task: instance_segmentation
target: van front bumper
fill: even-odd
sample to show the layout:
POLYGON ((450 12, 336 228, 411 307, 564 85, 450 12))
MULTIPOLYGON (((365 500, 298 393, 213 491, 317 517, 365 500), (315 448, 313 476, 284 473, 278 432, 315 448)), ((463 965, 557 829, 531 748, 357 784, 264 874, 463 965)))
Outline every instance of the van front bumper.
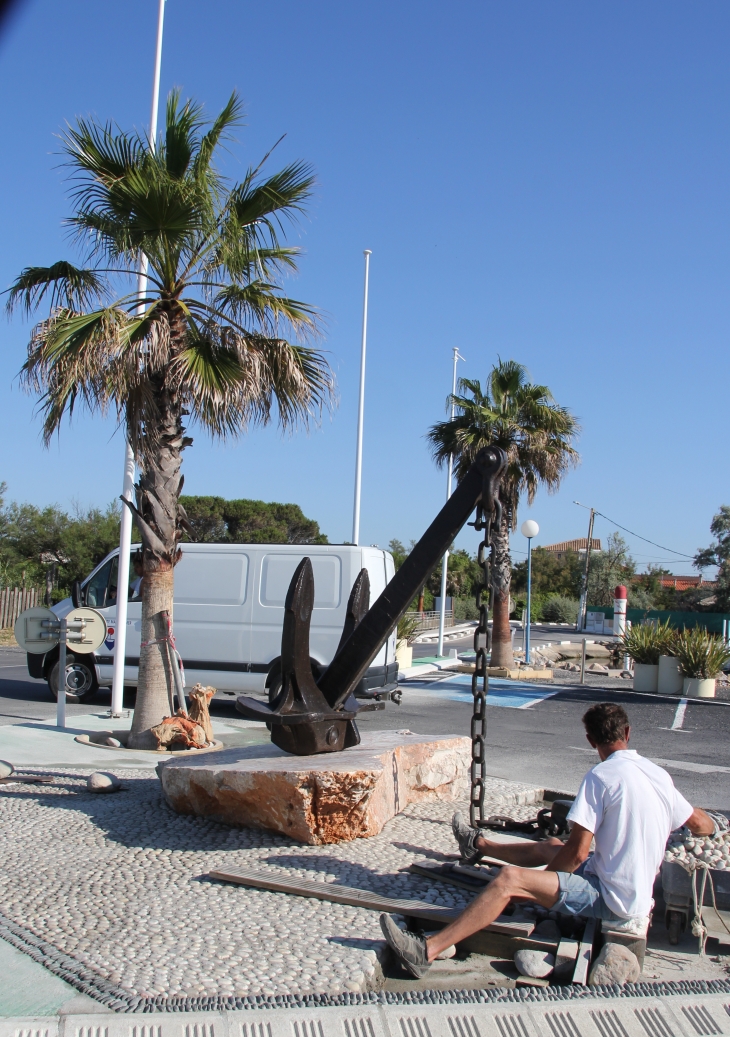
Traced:
POLYGON ((356 687, 354 693, 356 698, 363 699, 374 699, 378 697, 387 697, 397 688, 398 663, 394 661, 383 666, 374 666, 369 669, 356 687))

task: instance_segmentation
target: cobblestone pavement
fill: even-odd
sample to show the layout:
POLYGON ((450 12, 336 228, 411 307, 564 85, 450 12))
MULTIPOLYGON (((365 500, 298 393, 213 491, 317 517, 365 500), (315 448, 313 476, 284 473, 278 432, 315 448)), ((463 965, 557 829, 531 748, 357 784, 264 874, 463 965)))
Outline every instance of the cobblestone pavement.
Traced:
MULTIPOLYGON (((214 869, 243 866, 271 869, 272 873, 357 886, 395 897, 412 896, 438 904, 463 906, 469 895, 399 871, 420 855, 439 859, 456 851, 449 823, 455 804, 434 803, 412 806, 388 824, 380 836, 332 846, 304 846, 273 834, 174 814, 165 804, 155 774, 118 770, 126 789, 117 795, 94 795, 86 790, 85 771, 58 772, 54 787, 9 786, 0 791, 3 869, 0 873, 0 902, 10 933, 31 935, 63 954, 67 963, 83 966, 93 990, 95 979, 128 998, 228 996, 363 992, 374 987, 383 943, 376 912, 208 881, 205 874, 214 869)), ((509 809, 514 816, 534 816, 538 790, 513 782, 490 778, 487 806, 490 811, 509 809)))

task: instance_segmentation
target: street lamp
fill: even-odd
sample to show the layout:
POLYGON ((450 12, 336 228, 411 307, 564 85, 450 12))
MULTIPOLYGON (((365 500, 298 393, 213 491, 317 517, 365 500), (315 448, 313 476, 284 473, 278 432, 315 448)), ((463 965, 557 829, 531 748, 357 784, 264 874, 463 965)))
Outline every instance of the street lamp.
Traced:
POLYGON ((524 521, 521 527, 521 532, 528 540, 528 560, 527 583, 526 627, 525 636, 525 663, 530 664, 530 617, 531 595, 531 541, 539 532, 539 526, 536 521, 529 519, 524 521))

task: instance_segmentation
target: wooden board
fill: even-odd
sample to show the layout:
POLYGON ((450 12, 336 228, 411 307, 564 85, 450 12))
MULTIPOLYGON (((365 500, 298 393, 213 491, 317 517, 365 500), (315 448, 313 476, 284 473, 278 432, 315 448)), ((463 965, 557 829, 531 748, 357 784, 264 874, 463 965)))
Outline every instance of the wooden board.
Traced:
MULTIPOLYGON (((390 898, 368 891, 337 884, 295 879, 253 869, 240 868, 223 871, 211 871, 208 876, 215 880, 234 883, 270 891, 309 897, 377 911, 400 914, 445 925, 460 915, 461 911, 415 900, 390 898)), ((500 916, 486 930, 516 937, 530 937, 536 923, 530 921, 511 922, 509 916, 500 916)))
POLYGON ((487 870, 461 865, 443 864, 431 861, 417 861, 409 866, 407 870, 412 873, 426 877, 434 881, 447 883, 477 893, 482 892, 494 878, 487 870))
POLYGON ((576 964, 580 948, 579 942, 575 939, 561 938, 556 951, 556 958, 553 975, 556 981, 565 981, 570 982, 574 974, 576 964))
POLYGON ((580 941, 576 963, 572 981, 575 984, 587 985, 592 953, 593 945, 596 933, 596 919, 589 919, 586 924, 583 936, 580 941))
POLYGON ((702 917, 707 928, 709 937, 718 939, 721 944, 730 944, 730 911, 718 910, 708 906, 703 906, 702 911, 702 917))

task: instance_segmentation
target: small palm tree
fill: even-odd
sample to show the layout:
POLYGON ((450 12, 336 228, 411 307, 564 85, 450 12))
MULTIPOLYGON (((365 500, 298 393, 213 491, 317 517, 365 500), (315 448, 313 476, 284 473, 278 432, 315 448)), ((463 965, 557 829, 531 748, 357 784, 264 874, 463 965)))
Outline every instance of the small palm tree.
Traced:
POLYGON ((63 149, 72 172, 74 212, 68 223, 86 254, 83 269, 63 260, 49 267, 26 267, 9 291, 8 309, 22 305, 28 313, 45 301, 51 312, 33 330, 21 376, 25 387, 41 394, 46 444, 79 404, 94 412, 113 412, 124 426, 141 471, 133 510, 143 542, 144 576, 138 696, 130 745, 141 749, 154 743, 149 731, 169 711, 170 667, 165 638, 173 599, 173 574, 187 517, 180 503, 182 451, 192 443, 182 423, 185 416, 216 438, 236 437, 252 423, 267 424, 275 412, 282 427, 310 421, 332 400, 333 378, 321 353, 306 344, 319 327, 314 309, 283 295, 281 274, 296 269, 297 250, 280 242, 282 227, 301 212, 313 186, 312 171, 298 163, 264 178, 260 164, 235 185, 225 181, 214 165, 215 152, 241 120, 241 104, 235 92, 219 116, 206 126, 201 107, 172 93, 167 100, 165 133, 156 151, 145 137, 82 119, 63 136, 63 149), (148 280, 135 280, 141 263, 148 280))
POLYGON ((513 666, 509 617, 511 566, 509 537, 516 527, 518 504, 523 493, 531 504, 540 485, 554 493, 569 468, 577 463, 578 455, 571 443, 580 430, 576 420, 567 409, 556 405, 548 387, 529 383, 527 370, 516 361, 500 361, 492 370, 483 390, 478 380, 460 379, 458 394, 450 399, 458 410, 455 419, 434 424, 428 434, 436 461, 442 465, 452 454, 455 459, 457 478, 467 470, 479 450, 487 445, 498 445, 507 452, 508 464, 501 486, 502 523, 492 534, 492 560, 491 571, 493 590, 492 666, 513 666))

